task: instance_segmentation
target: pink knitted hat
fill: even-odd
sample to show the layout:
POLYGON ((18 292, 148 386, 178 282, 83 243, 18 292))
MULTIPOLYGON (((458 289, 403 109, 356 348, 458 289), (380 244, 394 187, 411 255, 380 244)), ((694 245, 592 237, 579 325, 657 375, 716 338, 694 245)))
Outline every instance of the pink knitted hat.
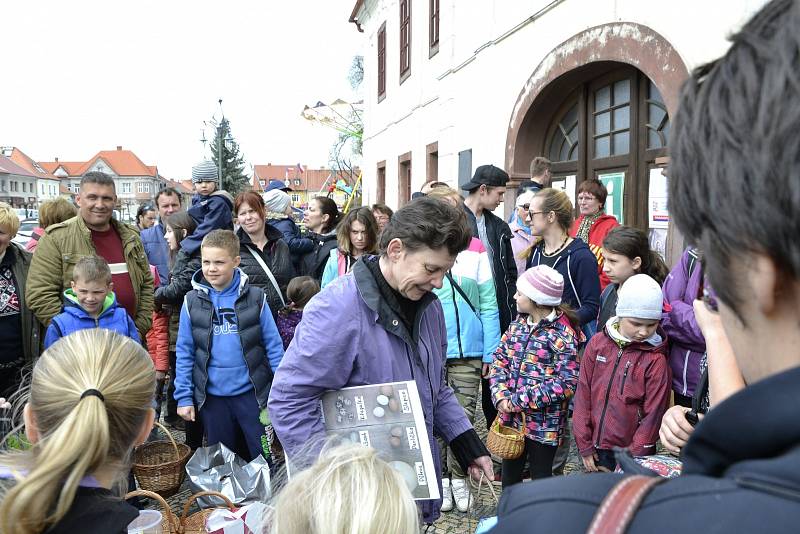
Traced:
POLYGON ((531 268, 524 272, 517 280, 516 286, 518 291, 539 305, 546 306, 559 306, 561 303, 564 284, 563 276, 551 267, 544 265, 540 265, 531 268))

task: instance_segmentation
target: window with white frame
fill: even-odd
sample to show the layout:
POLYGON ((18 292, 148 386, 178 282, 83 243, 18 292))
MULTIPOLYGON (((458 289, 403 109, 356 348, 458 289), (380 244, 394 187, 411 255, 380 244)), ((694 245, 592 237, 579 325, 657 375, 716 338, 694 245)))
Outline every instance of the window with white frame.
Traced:
POLYGON ((298 194, 292 194, 291 197, 292 202, 297 203, 301 202, 300 201, 300 195, 298 194))
POLYGON ((123 182, 122 185, 122 193, 125 194, 130 194, 131 192, 131 186, 130 182, 123 182))
POLYGON ((150 193, 150 183, 148 182, 143 182, 139 181, 141 182, 137 182, 137 192, 140 193, 150 193))

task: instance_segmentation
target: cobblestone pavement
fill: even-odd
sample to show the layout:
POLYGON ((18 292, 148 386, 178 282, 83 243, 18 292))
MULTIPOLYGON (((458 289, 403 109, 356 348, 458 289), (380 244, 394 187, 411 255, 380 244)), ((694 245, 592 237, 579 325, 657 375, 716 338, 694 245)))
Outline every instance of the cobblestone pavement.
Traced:
MULTIPOLYGON (((481 492, 475 499, 473 509, 468 513, 462 513, 455 509, 450 512, 443 513, 439 520, 429 527, 422 529, 427 534, 465 534, 474 532, 479 518, 495 515, 495 502, 489 489, 484 485, 481 492)), ((177 516, 181 515, 184 506, 192 493, 185 481, 180 491, 175 495, 166 499, 172 510, 177 516)), ((573 440, 569 457, 564 471, 566 476, 581 471, 581 463, 573 440)), ((486 439, 486 426, 482 411, 478 405, 475 426, 481 438, 486 439)), ((172 436, 180 443, 186 438, 182 432, 174 431, 172 436)), ((144 502, 147 508, 161 508, 158 503, 148 500, 144 502)), ((494 485, 493 487, 498 498, 500 497, 501 489, 499 485, 494 485)), ((195 504, 189 512, 193 513, 198 510, 195 504)), ((475 487, 472 494, 475 495, 475 487)))

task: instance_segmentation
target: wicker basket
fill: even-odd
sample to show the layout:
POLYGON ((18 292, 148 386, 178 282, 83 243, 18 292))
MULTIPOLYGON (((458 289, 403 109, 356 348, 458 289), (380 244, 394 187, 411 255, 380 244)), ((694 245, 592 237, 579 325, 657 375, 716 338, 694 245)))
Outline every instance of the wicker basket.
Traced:
POLYGON ((165 433, 170 441, 158 441, 146 443, 136 449, 134 453, 132 470, 141 489, 156 493, 163 497, 169 497, 178 492, 185 477, 185 466, 191 454, 191 448, 185 444, 177 444, 169 431, 159 423, 154 423, 165 433))
POLYGON ((207 518, 215 509, 224 508, 233 511, 236 509, 235 505, 224 495, 218 492, 210 491, 203 491, 192 495, 186 503, 183 510, 180 520, 179 534, 208 534, 205 526, 207 518), (210 496, 217 497, 225 502, 225 506, 220 506, 213 508, 202 509, 194 514, 188 515, 190 507, 195 500, 203 496, 210 496))
POLYGON ((178 518, 171 510, 169 505, 161 496, 156 493, 144 490, 136 490, 126 494, 124 498, 127 499, 135 497, 146 497, 156 500, 161 505, 162 511, 162 518, 161 529, 164 534, 178 534, 179 532, 180 523, 178 518))
POLYGON ((510 460, 519 458, 524 453, 525 427, 525 417, 524 412, 521 412, 521 430, 517 430, 503 425, 499 415, 497 416, 488 432, 486 445, 490 452, 501 459, 510 460))

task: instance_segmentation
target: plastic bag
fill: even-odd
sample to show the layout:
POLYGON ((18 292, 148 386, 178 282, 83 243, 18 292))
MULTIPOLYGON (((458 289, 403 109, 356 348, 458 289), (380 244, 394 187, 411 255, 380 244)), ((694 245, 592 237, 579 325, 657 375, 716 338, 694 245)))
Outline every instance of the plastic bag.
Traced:
MULTIPOLYGON (((212 446, 197 449, 186 465, 186 471, 192 492, 213 491, 220 492, 236 504, 259 501, 266 502, 271 495, 269 466, 266 460, 261 456, 248 463, 220 443, 212 446)), ((216 506, 220 503, 209 497, 201 497, 196 500, 200 508, 208 508, 216 506)))

